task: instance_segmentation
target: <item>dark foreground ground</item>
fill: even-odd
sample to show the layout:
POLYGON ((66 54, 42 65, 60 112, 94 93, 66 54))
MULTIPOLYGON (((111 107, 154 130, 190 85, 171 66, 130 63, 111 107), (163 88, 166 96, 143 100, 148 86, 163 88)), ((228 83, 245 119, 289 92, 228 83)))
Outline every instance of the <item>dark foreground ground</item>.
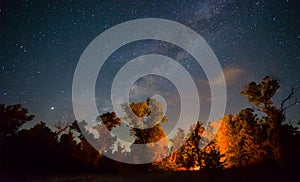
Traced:
POLYGON ((64 182, 79 182, 83 181, 90 182, 121 182, 160 181, 187 181, 185 182, 198 181, 204 182, 209 181, 220 181, 231 182, 236 181, 240 182, 245 181, 273 181, 271 182, 282 181, 286 182, 291 181, 300 181, 300 171, 295 169, 284 170, 280 169, 274 170, 240 169, 230 169, 232 170, 214 171, 209 171, 201 172, 197 171, 191 172, 158 172, 136 173, 132 172, 126 173, 118 172, 120 173, 104 174, 86 174, 36 174, 20 173, 1 174, 0 181, 41 181, 64 182))

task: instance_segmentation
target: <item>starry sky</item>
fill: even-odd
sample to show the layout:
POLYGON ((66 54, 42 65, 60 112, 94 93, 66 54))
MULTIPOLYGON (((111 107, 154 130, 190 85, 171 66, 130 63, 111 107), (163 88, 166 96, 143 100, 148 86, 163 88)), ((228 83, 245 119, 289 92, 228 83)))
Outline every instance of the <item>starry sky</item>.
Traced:
MULTIPOLYGON (((259 81, 266 75, 270 75, 280 81, 281 87, 274 99, 277 104, 289 93, 289 85, 300 86, 300 7, 296 0, 265 1, 261 0, 254 1, 224 0, 183 1, 175 0, 163 2, 142 0, 124 1, 119 0, 94 2, 90 1, 27 1, 0 1, 0 103, 9 104, 21 103, 36 117, 32 123, 43 121, 53 127, 58 121, 67 122, 75 120, 72 104, 72 84, 74 72, 81 55, 90 42, 106 30, 120 23, 139 18, 161 18, 176 21, 191 28, 204 38, 217 56, 223 69, 227 85, 227 102, 226 113, 237 113, 241 109, 249 106, 245 98, 239 94, 244 85, 251 81, 259 81)), ((100 113, 111 111, 110 91, 113 78, 121 67, 135 57, 146 54, 160 54, 168 56, 179 62, 192 76, 197 86, 201 103, 200 120, 206 120, 210 106, 209 100, 210 94, 206 76, 201 68, 189 54, 180 48, 169 43, 155 40, 145 40, 131 43, 122 47, 112 54, 102 68, 98 76, 96 87, 96 103, 100 113)), ((172 83, 161 77, 153 75, 148 75, 138 80, 130 90, 130 101, 138 101, 152 95, 159 94, 163 96, 168 106, 167 115, 171 119, 176 119, 180 102, 176 88, 172 83)), ((287 112, 287 118, 296 123, 300 118, 300 105, 296 105, 287 112)), ((299 91, 295 96, 300 98, 299 91)))

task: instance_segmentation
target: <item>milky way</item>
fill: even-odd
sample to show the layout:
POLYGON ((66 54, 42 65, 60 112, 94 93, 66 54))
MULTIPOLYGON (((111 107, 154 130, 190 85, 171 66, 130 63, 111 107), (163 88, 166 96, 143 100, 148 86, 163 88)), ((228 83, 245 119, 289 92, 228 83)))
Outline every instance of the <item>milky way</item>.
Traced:
MULTIPOLYGON (((209 0, 205 1, 172 1, 168 2, 154 1, 109 1, 97 3, 80 3, 58 1, 50 2, 27 1, 19 2, 1 2, 0 9, 0 85, 0 102, 6 104, 13 104, 20 103, 29 109, 30 113, 36 115, 34 122, 44 121, 53 126, 58 120, 66 122, 73 121, 75 117, 72 109, 72 82, 75 69, 81 54, 93 39, 106 30, 120 23, 139 18, 163 18, 179 22, 191 28, 202 36, 212 48, 220 62, 226 78, 228 93, 228 99, 226 113, 236 113, 242 108, 250 106, 246 100, 239 94, 244 84, 253 81, 259 81, 266 75, 270 75, 278 79, 281 85, 278 94, 274 99, 277 104, 289 93, 289 85, 300 86, 300 26, 299 5, 296 0, 270 2, 266 1, 254 1, 209 0)), ((107 61, 98 77, 96 88, 96 98, 99 112, 111 111, 110 95, 111 82, 118 70, 128 61, 140 55, 152 53, 159 53, 173 58, 182 64, 194 78, 199 90, 203 115, 207 114, 209 92, 206 84, 207 80, 200 66, 196 64, 192 57, 176 46, 163 42, 150 40, 132 43, 121 48, 112 55, 107 61)), ((173 107, 176 111, 176 88, 165 79, 148 76, 137 82, 131 90, 133 100, 147 95, 156 90, 166 93, 167 97, 174 100, 173 107)), ((288 111, 287 115, 290 120, 297 122, 300 117, 300 107, 297 105, 288 111)), ((300 99, 300 93, 295 94, 300 99)))

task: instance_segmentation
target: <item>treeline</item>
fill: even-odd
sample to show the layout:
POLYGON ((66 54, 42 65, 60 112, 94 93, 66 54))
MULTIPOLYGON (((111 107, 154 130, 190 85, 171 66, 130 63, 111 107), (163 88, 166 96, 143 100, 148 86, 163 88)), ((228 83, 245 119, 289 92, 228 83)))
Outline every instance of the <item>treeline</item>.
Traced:
POLYGON ((100 135, 97 137, 85 127, 88 123, 75 121, 67 125, 59 124, 55 129, 51 129, 43 122, 39 123, 27 130, 20 130, 21 126, 35 117, 28 114, 28 110, 19 104, 10 106, 0 105, 0 167, 1 173, 29 172, 34 173, 52 173, 101 172, 105 173, 131 171, 150 171, 220 170, 227 168, 241 168, 253 166, 264 168, 272 167, 299 168, 300 140, 300 131, 286 120, 285 111, 290 107, 296 104, 296 102, 290 102, 296 90, 292 88, 290 93, 277 108, 271 99, 279 88, 279 82, 267 76, 259 83, 252 82, 245 86, 241 94, 247 98, 252 107, 243 109, 238 114, 225 116, 219 122, 212 122, 205 130, 201 122, 196 122, 187 133, 180 128, 173 139, 168 140, 162 126, 168 119, 163 114, 162 104, 153 99, 148 99, 143 102, 122 106, 127 116, 121 119, 113 112, 103 114, 97 118, 99 125, 92 127, 100 135), (125 150, 125 146, 121 146, 113 136, 108 132, 121 125, 121 120, 126 120, 131 134, 134 138, 133 144, 154 144, 150 147, 142 150, 135 145, 130 146, 130 151, 125 150), (132 165, 121 163, 106 157, 108 155, 120 160, 129 159, 139 163, 147 158, 146 160, 159 159, 155 162, 141 165, 132 165), (205 138, 212 141, 204 148, 200 150, 199 145, 200 140, 205 138), (214 137, 210 135, 215 128, 220 128, 214 137), (172 148, 180 148, 175 152, 171 153, 172 148))

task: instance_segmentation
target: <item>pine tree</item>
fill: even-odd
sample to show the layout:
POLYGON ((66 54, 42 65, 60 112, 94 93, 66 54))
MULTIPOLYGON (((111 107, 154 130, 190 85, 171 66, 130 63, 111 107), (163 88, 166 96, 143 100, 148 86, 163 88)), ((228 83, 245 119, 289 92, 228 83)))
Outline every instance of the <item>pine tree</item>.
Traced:
POLYGON ((180 163, 184 168, 188 170, 191 169, 196 168, 200 166, 200 160, 201 160, 199 156, 200 154, 199 142, 201 138, 202 133, 204 132, 204 128, 202 123, 201 122, 197 122, 194 126, 191 127, 189 132, 191 133, 185 144, 178 150, 178 155, 179 155, 177 164, 178 163, 180 163))

